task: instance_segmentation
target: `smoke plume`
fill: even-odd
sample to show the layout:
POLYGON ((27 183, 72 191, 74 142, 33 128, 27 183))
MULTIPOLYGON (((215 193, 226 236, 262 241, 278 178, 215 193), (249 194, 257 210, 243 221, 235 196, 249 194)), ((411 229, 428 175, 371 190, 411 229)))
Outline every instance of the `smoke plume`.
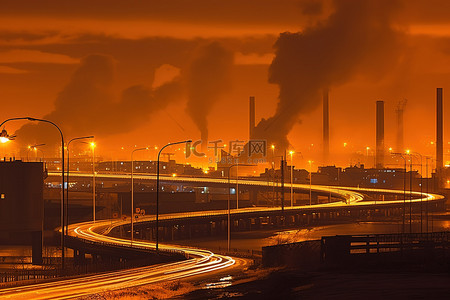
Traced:
POLYGON ((233 56, 232 52, 226 49, 217 42, 213 42, 200 48, 190 64, 184 74, 186 82, 188 98, 187 111, 198 128, 201 132, 202 145, 204 146, 208 138, 208 124, 207 117, 216 103, 220 98, 231 86, 231 69, 233 62, 233 56))
POLYGON ((339 85, 347 82, 358 75, 368 76, 372 80, 378 80, 399 62, 401 55, 401 50, 402 33, 394 29, 392 25, 392 18, 397 11, 398 5, 397 1, 383 0, 369 0, 365 1, 353 0, 335 0, 334 5, 335 9, 328 19, 304 30, 299 33, 282 33, 275 44, 276 54, 269 71, 269 82, 279 85, 279 100, 275 114, 271 118, 262 120, 258 125, 255 131, 255 136, 266 139, 271 143, 277 144, 279 149, 286 149, 289 145, 287 135, 301 115, 313 111, 320 103, 320 93, 322 89, 339 85))
MULTIPOLYGON (((55 102, 55 110, 42 118, 55 122, 59 125, 66 136, 66 139, 74 136, 93 135, 104 136, 127 132, 147 121, 150 114, 165 107, 180 97, 181 89, 180 79, 176 78, 153 89, 139 85, 129 87, 120 95, 114 95, 113 88, 115 80, 115 61, 109 56, 96 54, 85 57, 67 85, 59 94, 55 102)), ((45 136, 51 136, 50 141, 56 137, 57 131, 46 124, 38 123, 25 125, 16 132, 18 139, 29 142, 35 140, 38 136, 41 143, 45 136)))

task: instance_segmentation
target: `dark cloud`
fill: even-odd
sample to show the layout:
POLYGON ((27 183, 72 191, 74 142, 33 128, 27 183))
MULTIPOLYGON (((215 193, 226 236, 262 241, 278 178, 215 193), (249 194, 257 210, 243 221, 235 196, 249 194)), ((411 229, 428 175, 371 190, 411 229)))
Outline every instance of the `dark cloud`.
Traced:
POLYGON ((310 112, 320 104, 320 91, 324 88, 332 88, 347 82, 359 75, 369 76, 373 80, 377 80, 397 64, 401 57, 402 47, 401 43, 403 35, 392 28, 391 24, 393 15, 397 12, 399 2, 375 0, 366 1, 346 0, 334 1, 336 11, 324 22, 308 28, 300 33, 285 33, 281 34, 275 45, 276 55, 271 65, 269 75, 269 82, 279 85, 279 102, 274 116, 259 123, 256 132, 259 137, 266 138, 280 146, 278 149, 286 149, 289 144, 286 137, 300 116, 310 112))
POLYGON ((151 0, 147 1, 129 0, 125 2, 118 0, 98 0, 94 1, 86 0, 71 1, 43 0, 38 2, 31 0, 18 0, 14 1, 0 0, 1 8, 0 15, 7 16, 30 16, 63 18, 74 19, 83 18, 125 20, 158 20, 171 22, 220 23, 229 23, 231 18, 235 24, 262 24, 266 25, 272 23, 284 24, 296 21, 301 14, 297 4, 305 0, 248 0, 244 1, 238 0, 198 0, 194 1, 176 0, 169 1, 163 0, 151 0))
POLYGON ((316 16, 322 14, 324 9, 322 1, 318 0, 303 0, 305 1, 301 1, 300 4, 301 12, 305 15, 312 16, 316 16))
MULTIPOLYGON (((153 90, 145 86, 138 85, 129 87, 119 96, 115 95, 113 87, 115 80, 115 62, 112 57, 103 55, 90 55, 85 57, 67 85, 59 94, 55 102, 55 110, 42 118, 58 123, 67 137, 90 135, 105 136, 127 132, 146 122, 150 114, 163 108, 180 97, 181 85, 178 78, 153 90)), ((30 141, 39 136, 54 136, 51 129, 45 124, 27 124, 17 131, 18 140, 30 141)))

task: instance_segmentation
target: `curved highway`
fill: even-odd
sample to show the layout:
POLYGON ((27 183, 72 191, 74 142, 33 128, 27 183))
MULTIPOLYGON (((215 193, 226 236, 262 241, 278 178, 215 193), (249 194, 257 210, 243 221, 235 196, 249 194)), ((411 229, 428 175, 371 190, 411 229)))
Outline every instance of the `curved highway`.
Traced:
MULTIPOLYGON (((180 251, 184 253, 188 259, 183 261, 118 271, 101 274, 84 276, 76 278, 26 286, 4 289, 0 290, 0 299, 64 299, 75 298, 101 292, 145 285, 155 283, 190 277, 220 270, 238 264, 246 264, 246 260, 236 260, 231 257, 215 254, 210 251, 206 250, 175 246, 165 245, 160 245, 161 251, 180 251)), ((98 232, 110 225, 110 220, 92 222, 70 225, 69 230, 69 234, 84 239, 96 242, 101 242, 114 243, 120 245, 130 246, 130 240, 109 237, 99 233, 98 232)), ((133 241, 133 247, 146 248, 155 248, 153 243, 138 241, 133 241)))
MULTIPOLYGON (((179 262, 144 267, 76 278, 26 286, 4 289, 0 290, 0 298, 5 299, 63 299, 74 298, 109 290, 115 290, 129 287, 138 286, 199 275, 246 263, 244 260, 239 260, 226 256, 215 254, 210 251, 185 247, 160 244, 161 251, 180 251, 189 259, 179 262)), ((316 209, 322 207, 341 207, 404 203, 404 199, 377 201, 365 200, 362 193, 373 192, 399 195, 403 195, 404 191, 377 189, 363 189, 343 187, 311 186, 314 192, 330 193, 343 200, 331 203, 303 206, 285 207, 286 210, 294 209, 305 210, 316 209)), ((69 225, 69 235, 93 242, 102 243, 112 243, 123 246, 155 249, 155 243, 140 241, 134 241, 132 245, 130 240, 112 237, 105 235, 114 227, 126 224, 131 221, 119 221, 111 224, 111 220, 105 220, 92 222, 69 225)), ((160 220, 175 218, 191 218, 227 214, 227 210, 208 211, 168 214, 161 215, 160 220)), ((179 181, 205 183, 228 184, 228 181, 223 179, 161 176, 161 180, 172 181, 179 181)), ((440 200, 443 196, 417 192, 413 192, 414 198, 412 202, 440 200)), ((240 209, 232 209, 233 214, 256 212, 262 213, 280 209, 278 208, 251 207, 240 209)), ((266 187, 268 182, 253 180, 240 180, 239 184, 266 187)), ((98 174, 97 178, 129 178, 129 175, 115 174, 98 174)), ((297 190, 309 191, 310 185, 294 184, 293 187, 297 190)), ((153 220, 156 216, 144 216, 136 222, 144 222, 153 220)), ((136 178, 154 180, 155 175, 136 175, 136 178)), ((72 176, 88 177, 93 175, 79 173, 72 176)))

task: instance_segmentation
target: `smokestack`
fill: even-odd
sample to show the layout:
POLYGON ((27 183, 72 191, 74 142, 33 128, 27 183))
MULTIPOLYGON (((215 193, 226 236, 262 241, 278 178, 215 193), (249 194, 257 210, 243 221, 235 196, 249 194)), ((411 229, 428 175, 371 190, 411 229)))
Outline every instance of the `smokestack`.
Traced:
POLYGON ((255 97, 251 96, 249 99, 249 138, 250 140, 254 138, 255 120, 255 97))
MULTIPOLYGON (((436 141, 436 168, 438 172, 438 176, 440 174, 443 167, 443 89, 441 88, 437 88, 437 105, 436 126, 437 130, 436 141)), ((441 182, 440 179, 439 182, 441 182)))
POLYGON ((376 104, 376 168, 380 168, 379 169, 384 167, 384 150, 385 152, 384 145, 384 101, 377 101, 376 104))
POLYGON ((400 101, 399 101, 397 105, 396 111, 397 119, 397 140, 396 151, 400 153, 404 153, 404 134, 403 117, 404 111, 407 101, 408 100, 404 99, 400 101))
POLYGON ((329 155, 329 105, 328 90, 327 88, 323 90, 323 161, 324 165, 328 165, 329 155))

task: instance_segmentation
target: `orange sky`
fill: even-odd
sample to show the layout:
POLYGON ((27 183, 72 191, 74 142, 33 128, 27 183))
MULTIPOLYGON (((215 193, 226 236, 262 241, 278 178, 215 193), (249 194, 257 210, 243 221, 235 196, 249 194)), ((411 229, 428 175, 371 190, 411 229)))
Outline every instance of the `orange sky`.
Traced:
MULTIPOLYGON (((225 142, 248 139, 248 96, 256 96, 256 121, 274 116, 279 96, 279 85, 268 83, 269 67, 275 55, 274 45, 282 31, 299 32, 327 21, 337 5, 332 1, 257 0, 239 1, 114 1, 38 1, 1 1, 0 48, 0 119, 28 115, 42 118, 57 109, 56 100, 70 83, 84 58, 93 54, 106 55, 113 64, 110 83, 102 91, 114 103, 120 103, 124 90, 137 85, 146 91, 152 91, 152 87, 179 74, 183 77, 206 45, 216 42, 234 57, 233 64, 223 72, 229 72, 230 82, 226 87, 217 86, 218 92, 207 113, 209 140, 221 139, 225 142)), ((375 100, 385 100, 386 147, 395 147, 396 121, 394 112, 397 102, 403 99, 408 100, 405 112, 405 146, 427 155, 435 154, 431 143, 435 138, 435 99, 436 87, 444 87, 444 136, 446 144, 450 136, 450 122, 445 122, 450 110, 445 100, 450 87, 450 2, 445 0, 401 1, 393 11, 391 26, 403 34, 398 62, 380 72, 365 73, 361 68, 342 82, 333 83, 330 94, 331 152, 338 164, 344 166, 364 160, 367 146, 375 148, 375 100)), ((98 146, 96 151, 106 158, 127 158, 133 146, 159 145, 182 139, 200 139, 200 132, 187 110, 188 92, 182 92, 169 102, 162 102, 150 113, 142 115, 142 110, 125 111, 128 99, 115 110, 107 109, 95 100, 81 102, 81 107, 68 111, 74 114, 80 110, 93 110, 92 115, 100 122, 120 123, 125 114, 138 119, 120 132, 97 131, 96 138, 98 146)), ((316 105, 310 110, 300 114, 288 137, 293 149, 303 154, 295 157, 296 165, 304 167, 309 158, 320 164, 322 128, 320 99, 315 99, 316 105)), ((0 145, 3 156, 21 152, 17 144, 0 145)), ((66 139, 90 133, 72 128, 67 134, 66 139)), ((13 132, 24 123, 7 123, 7 130, 13 132)), ((24 143, 40 143, 43 138, 35 135, 24 143)), ((380 61, 372 61, 370 67, 384 63, 380 61)), ((326 49, 317 49, 317 52, 326 54, 326 49)))

